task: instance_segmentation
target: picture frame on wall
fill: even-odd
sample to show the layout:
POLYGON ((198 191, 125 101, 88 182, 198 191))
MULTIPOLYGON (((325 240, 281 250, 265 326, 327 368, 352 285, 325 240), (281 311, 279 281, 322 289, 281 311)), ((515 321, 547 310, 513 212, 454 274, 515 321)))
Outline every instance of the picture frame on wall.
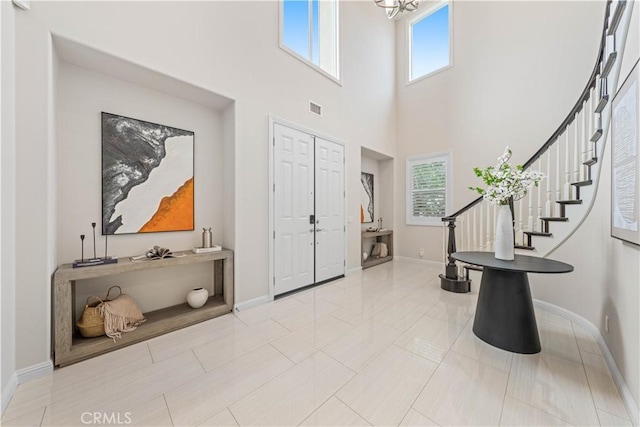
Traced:
POLYGON ((194 132, 114 114, 102 112, 102 231, 104 235, 194 230, 194 132))
POLYGON ((640 71, 637 61, 630 73, 616 94, 612 104, 611 121, 612 130, 611 135, 611 236, 636 245, 640 245, 640 147, 639 134, 640 112, 640 71))
POLYGON ((374 223, 374 175, 370 173, 361 172, 361 183, 362 187, 361 192, 361 198, 360 215, 361 223, 374 223))

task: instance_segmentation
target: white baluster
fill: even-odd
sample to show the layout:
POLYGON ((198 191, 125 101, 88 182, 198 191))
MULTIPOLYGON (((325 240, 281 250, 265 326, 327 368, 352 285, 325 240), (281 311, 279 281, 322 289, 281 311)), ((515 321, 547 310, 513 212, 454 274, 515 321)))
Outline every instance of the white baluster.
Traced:
POLYGON ((552 203, 551 188, 551 151, 549 148, 546 153, 547 162, 546 163, 546 188, 547 198, 545 206, 545 216, 549 217, 552 215, 551 210, 552 203))
POLYGON ((534 215, 533 206, 533 188, 528 194, 528 214, 529 212, 528 221, 528 228, 527 226, 528 231, 535 231, 535 227, 533 213, 534 215))
POLYGON ((491 206, 492 212, 492 216, 491 214, 493 228, 492 231, 492 243, 495 244, 496 228, 495 226, 497 221, 497 213, 498 207, 499 205, 492 204, 491 206))
MULTIPOLYGON (((542 191, 540 187, 538 186, 539 187, 535 187, 531 188, 537 192, 537 219, 536 221, 539 226, 541 223, 541 219, 539 219, 543 216, 542 197, 542 191)), ((542 172, 542 159, 541 156, 538 160, 538 170, 542 172)))
POLYGON ((484 233, 483 206, 484 202, 482 202, 482 203, 478 205, 479 217, 479 230, 478 248, 480 248, 484 249, 485 244, 484 239, 484 233))
POLYGON ((489 203, 485 203, 486 207, 486 242, 485 242, 487 250, 491 250, 491 217, 490 210, 491 204, 489 203))
MULTIPOLYGON (((588 136, 590 140, 590 136, 594 134, 595 130, 596 116, 595 109, 599 101, 596 96, 597 93, 595 89, 592 89, 590 96, 590 106, 589 110, 590 126, 588 136)), ((595 156, 594 151, 594 144, 589 141, 588 142, 588 160, 592 160, 595 156)))
POLYGON ((570 159, 570 134, 569 136, 570 127, 568 126, 566 130, 565 141, 565 174, 564 195, 564 199, 567 200, 571 199, 571 188, 570 184, 571 180, 570 159))
POLYGON ((472 208, 473 216, 473 228, 472 232, 473 240, 473 250, 477 250, 478 246, 478 242, 477 235, 478 231, 477 227, 477 223, 476 218, 477 210, 474 206, 474 208, 472 208))
POLYGON ((460 251, 466 250, 464 248, 464 235, 465 219, 465 215, 467 214, 464 214, 460 216, 459 221, 460 219, 459 230, 459 249, 456 249, 460 251))
POLYGON ((473 242, 471 239, 471 234, 473 231, 471 228, 471 211, 469 211, 469 215, 467 215, 467 244, 468 250, 472 251, 473 249, 473 242))
MULTIPOLYGON (((556 166, 555 177, 556 201, 561 200, 561 186, 560 181, 561 174, 560 149, 560 138, 555 142, 556 148, 556 166)), ((554 205, 556 204, 552 204, 552 216, 555 210, 554 205)))
POLYGON ((589 109, 589 104, 584 100, 583 107, 583 127, 582 150, 582 158, 580 167, 582 178, 582 180, 587 180, 587 174, 586 167, 584 164, 588 159, 588 146, 590 138, 588 116, 591 117, 592 113, 589 109))
MULTIPOLYGON (((523 199, 519 199, 517 204, 518 206, 518 222, 519 224, 518 231, 517 235, 520 235, 522 238, 522 232, 524 231, 523 226, 524 228, 523 217, 523 209, 524 211, 523 202, 524 204, 523 199)), ((521 243, 524 244, 524 242, 521 243)))
POLYGON ((579 168, 580 162, 580 145, 581 147, 579 136, 580 127, 578 118, 579 114, 577 113, 574 119, 575 126, 574 143, 574 161, 573 178, 574 182, 579 181, 580 179, 580 166, 579 168))

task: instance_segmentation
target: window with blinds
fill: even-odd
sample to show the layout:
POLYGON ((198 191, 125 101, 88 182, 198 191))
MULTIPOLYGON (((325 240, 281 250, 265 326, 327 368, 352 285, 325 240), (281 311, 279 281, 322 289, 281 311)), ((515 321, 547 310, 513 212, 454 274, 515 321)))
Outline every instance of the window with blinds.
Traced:
POLYGON ((451 168, 450 153, 416 157, 407 160, 407 208, 406 221, 408 225, 441 225, 441 218, 447 215, 451 202, 450 191, 451 183, 451 168))

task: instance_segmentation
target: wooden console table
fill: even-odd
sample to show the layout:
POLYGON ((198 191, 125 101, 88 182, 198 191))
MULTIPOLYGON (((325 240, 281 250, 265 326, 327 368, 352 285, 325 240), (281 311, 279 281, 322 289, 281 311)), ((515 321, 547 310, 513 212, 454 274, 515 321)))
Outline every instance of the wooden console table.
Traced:
POLYGON ((160 260, 132 262, 128 257, 120 258, 116 264, 79 268, 72 268, 71 264, 61 265, 54 274, 53 305, 54 366, 63 366, 108 352, 160 335, 231 312, 233 308, 234 289, 233 264, 233 254, 231 250, 224 249, 221 251, 195 255, 192 251, 174 252, 175 257, 160 260), (134 331, 125 333, 114 343, 112 339, 105 336, 94 338, 83 338, 76 332, 75 293, 76 281, 124 273, 169 267, 188 265, 203 262, 214 262, 214 292, 205 305, 198 309, 193 309, 185 303, 145 313, 146 321, 134 331))
POLYGON ((363 231, 361 237, 361 263, 362 269, 364 269, 386 262, 393 260, 393 230, 383 230, 381 231, 371 232, 367 231, 363 231), (365 261, 362 255, 364 252, 364 241, 369 238, 374 238, 376 242, 384 242, 387 246, 388 252, 388 256, 381 258, 374 258, 370 256, 365 261))

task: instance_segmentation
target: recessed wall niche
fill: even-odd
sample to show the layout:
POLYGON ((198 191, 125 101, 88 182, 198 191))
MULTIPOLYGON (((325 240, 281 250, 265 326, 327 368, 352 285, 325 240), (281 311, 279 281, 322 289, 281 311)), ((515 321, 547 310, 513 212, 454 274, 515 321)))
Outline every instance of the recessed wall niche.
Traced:
MULTIPOLYGON (((96 251, 98 256, 104 255, 104 238, 101 234, 102 185, 101 174, 101 111, 194 131, 194 231, 150 233, 109 236, 109 255, 124 257, 143 253, 151 246, 158 245, 175 250, 186 250, 199 245, 202 227, 212 228, 215 243, 233 249, 233 242, 226 229, 233 226, 233 203, 225 199, 225 194, 233 194, 233 160, 234 143, 233 139, 233 100, 67 39, 54 37, 54 64, 56 132, 56 206, 57 210, 56 243, 58 264, 68 263, 80 257, 80 235, 85 233, 84 249, 85 257, 94 255, 91 222, 97 222, 96 251)), ((76 287, 76 306, 79 313, 88 295, 103 296, 109 286, 117 284, 134 297, 144 312, 180 303, 191 288, 206 286, 213 282, 213 269, 205 264, 196 266, 163 270, 162 274, 126 275, 109 280, 86 280, 76 287)))
MULTIPOLYGON (((365 147, 361 147, 361 172, 373 174, 374 215, 372 223, 362 223, 361 226, 362 231, 369 227, 377 227, 377 220, 382 217, 382 224, 383 228, 393 230, 394 226, 394 158, 365 147)), ((365 249, 370 253, 374 242, 370 241, 365 249)))

